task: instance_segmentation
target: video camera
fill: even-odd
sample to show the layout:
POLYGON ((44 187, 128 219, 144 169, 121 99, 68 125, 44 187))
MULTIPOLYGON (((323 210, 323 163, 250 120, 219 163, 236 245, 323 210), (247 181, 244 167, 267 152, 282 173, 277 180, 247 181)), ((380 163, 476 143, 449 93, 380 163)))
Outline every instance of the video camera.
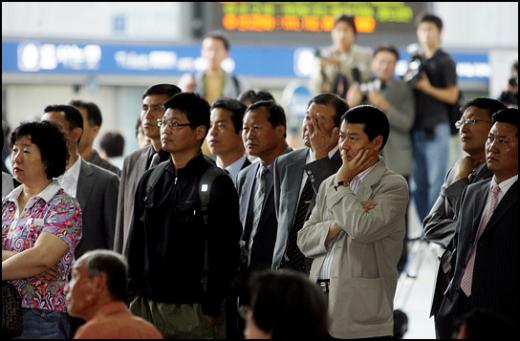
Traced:
POLYGON ((418 44, 410 44, 407 49, 407 51, 411 56, 407 66, 407 70, 403 77, 403 80, 408 83, 411 87, 415 87, 416 83, 420 80, 421 76, 421 72, 423 71, 424 65, 425 60, 421 50, 418 44))

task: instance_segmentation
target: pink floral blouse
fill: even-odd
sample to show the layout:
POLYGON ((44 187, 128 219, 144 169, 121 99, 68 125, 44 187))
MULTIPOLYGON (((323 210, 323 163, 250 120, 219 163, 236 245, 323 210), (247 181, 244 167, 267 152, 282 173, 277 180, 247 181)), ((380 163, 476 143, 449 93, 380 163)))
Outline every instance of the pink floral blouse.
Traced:
POLYGON ((79 204, 76 200, 65 193, 56 182, 52 182, 39 194, 29 200, 23 211, 18 216, 18 203, 17 199, 22 189, 22 185, 12 191, 2 202, 2 249, 12 251, 20 252, 34 246, 38 237, 43 232, 54 234, 68 245, 68 249, 66 253, 57 263, 59 278, 54 281, 48 281, 37 275, 23 279, 10 281, 18 290, 21 296, 23 308, 36 308, 45 310, 66 312, 65 292, 64 290, 70 275, 75 249, 81 239, 82 214, 79 204))

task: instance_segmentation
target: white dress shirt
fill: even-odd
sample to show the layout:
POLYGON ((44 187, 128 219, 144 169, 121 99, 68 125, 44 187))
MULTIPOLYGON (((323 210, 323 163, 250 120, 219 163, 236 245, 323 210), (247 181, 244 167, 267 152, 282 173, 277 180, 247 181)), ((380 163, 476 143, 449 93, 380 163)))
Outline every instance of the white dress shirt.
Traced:
POLYGON ((76 199, 77 188, 82 159, 81 161, 81 156, 78 155, 76 162, 67 170, 66 170, 64 174, 57 178, 56 179, 61 187, 62 187, 67 194, 76 199))

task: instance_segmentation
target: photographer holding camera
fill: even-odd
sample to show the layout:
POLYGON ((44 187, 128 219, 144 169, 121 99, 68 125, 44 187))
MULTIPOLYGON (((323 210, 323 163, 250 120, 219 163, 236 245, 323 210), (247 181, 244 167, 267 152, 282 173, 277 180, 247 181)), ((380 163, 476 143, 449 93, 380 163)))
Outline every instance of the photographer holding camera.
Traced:
POLYGON ((420 221, 423 221, 436 200, 443 182, 444 176, 448 168, 450 132, 450 109, 458 102, 459 94, 457 83, 456 65, 452 58, 444 51, 440 47, 443 24, 440 18, 431 14, 425 14, 420 18, 417 28, 417 35, 420 46, 424 53, 417 77, 411 77, 409 84, 414 90, 416 106, 416 113, 415 122, 412 130, 413 156, 414 161, 412 175, 416 186, 413 195, 420 221))
POLYGON ((347 15, 341 15, 335 21, 331 34, 333 45, 323 49, 317 49, 315 53, 316 60, 315 67, 311 75, 310 87, 315 95, 323 93, 334 93, 344 99, 350 85, 355 82, 366 81, 370 78, 370 69, 371 53, 370 49, 356 45, 355 44, 357 32, 354 17, 347 15))
POLYGON ((515 61, 511 69, 511 75, 508 80, 508 84, 506 90, 502 91, 498 99, 507 106, 512 107, 518 107, 518 61, 515 61))
MULTIPOLYGON (((371 67, 373 78, 369 83, 352 84, 347 94, 347 102, 350 108, 362 104, 371 104, 382 110, 387 116, 390 126, 390 133, 385 147, 382 152, 387 167, 400 174, 409 182, 412 165, 412 145, 410 135, 410 131, 414 122, 415 112, 414 97, 411 88, 403 81, 394 78, 396 65, 399 58, 398 50, 393 45, 381 45, 374 50, 371 67)), ((403 251, 398 266, 399 271, 403 270, 407 257, 407 248, 403 246, 403 251)))

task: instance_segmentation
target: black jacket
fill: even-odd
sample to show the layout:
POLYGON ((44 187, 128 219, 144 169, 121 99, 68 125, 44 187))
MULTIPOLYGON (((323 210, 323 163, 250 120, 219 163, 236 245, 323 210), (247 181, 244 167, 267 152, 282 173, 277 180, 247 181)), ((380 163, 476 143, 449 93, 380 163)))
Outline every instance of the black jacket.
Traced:
POLYGON ((129 291, 131 295, 141 295, 157 302, 170 303, 201 303, 204 315, 219 316, 221 304, 229 286, 230 280, 237 270, 239 255, 239 240, 241 232, 239 213, 238 195, 229 176, 219 176, 212 184, 209 207, 208 226, 203 225, 198 191, 200 178, 206 169, 213 166, 200 152, 183 168, 178 170, 176 177, 172 161, 157 183, 149 201, 145 202, 147 181, 152 171, 147 171, 140 180, 135 197, 134 216, 130 232, 128 246, 129 278, 129 291), (206 292, 202 284, 202 276, 206 246, 208 254, 208 282, 206 292))

